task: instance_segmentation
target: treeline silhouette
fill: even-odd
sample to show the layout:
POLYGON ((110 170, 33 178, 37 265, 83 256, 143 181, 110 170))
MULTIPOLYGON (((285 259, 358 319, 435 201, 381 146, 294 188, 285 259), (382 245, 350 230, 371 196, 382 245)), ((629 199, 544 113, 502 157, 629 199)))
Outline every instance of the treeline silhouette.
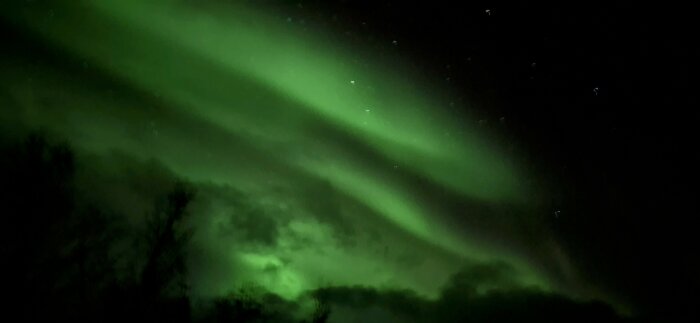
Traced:
MULTIPOLYGON (((252 294, 240 290, 225 297, 210 299, 192 299, 187 278, 187 248, 191 233, 183 223, 191 216, 188 207, 197 194, 193 185, 173 178, 171 186, 153 200, 147 214, 135 214, 142 220, 140 226, 127 221, 128 217, 99 200, 84 198, 85 188, 77 175, 89 160, 79 160, 68 144, 52 142, 44 135, 32 134, 23 139, 13 141, 0 137, 0 209, 2 229, 0 236, 0 273, 3 280, 2 315, 16 321, 119 322, 135 321, 184 322, 327 322, 332 312, 346 321, 371 322, 548 322, 643 322, 642 320, 620 317, 606 304, 598 302, 580 303, 564 296, 526 289, 504 289, 484 294, 476 290, 481 283, 500 284, 509 279, 508 271, 498 264, 471 265, 453 276, 436 301, 422 298, 408 291, 377 289, 359 286, 340 286, 320 288, 308 294, 315 303, 306 318, 298 318, 300 305, 269 293, 252 294)), ((143 188, 153 183, 129 183, 143 188)), ((126 210, 139 208, 127 204, 126 210)), ((112 203, 120 198, 108 197, 112 203)), ((132 179, 138 181, 149 181, 142 178, 132 179)))
MULTIPOLYGON (((294 321, 284 313, 270 312, 260 300, 241 294, 210 300, 205 309, 193 314, 186 276, 186 246, 190 233, 177 227, 188 215, 188 206, 196 194, 192 185, 179 181, 163 196, 153 202, 152 211, 147 214, 144 228, 136 228, 128 224, 124 216, 98 205, 82 201, 76 189, 75 176, 78 165, 74 151, 67 144, 50 142, 44 134, 32 134, 17 142, 5 140, 0 144, 0 176, 2 180, 0 198, 3 231, 0 235, 0 256, 4 298, 2 315, 16 321, 119 322, 146 320, 164 322, 280 322, 294 321)), ((325 322, 329 314, 329 307, 320 305, 308 322, 325 322)))

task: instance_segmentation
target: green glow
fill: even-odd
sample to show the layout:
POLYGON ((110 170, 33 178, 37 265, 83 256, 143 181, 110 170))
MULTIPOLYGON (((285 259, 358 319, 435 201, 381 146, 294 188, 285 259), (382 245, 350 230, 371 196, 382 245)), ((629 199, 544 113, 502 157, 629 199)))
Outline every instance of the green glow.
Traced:
MULTIPOLYGON (((30 103, 25 104, 25 117, 62 133, 89 151, 104 153, 117 148, 146 160, 155 157, 181 176, 208 185, 234 187, 257 201, 257 206, 284 224, 274 245, 241 244, 217 233, 219 224, 236 212, 220 211, 201 223, 195 240, 216 254, 225 254, 230 285, 251 280, 289 299, 318 286, 363 284, 376 286, 410 288, 434 296, 443 280, 465 261, 505 260, 519 271, 520 284, 553 287, 515 253, 492 247, 441 220, 439 203, 422 197, 420 188, 408 185, 406 178, 427 180, 429 184, 484 203, 521 204, 526 198, 519 173, 498 149, 457 118, 437 107, 431 90, 400 66, 355 54, 349 48, 322 41, 329 35, 307 34, 243 6, 208 7, 183 1, 129 1, 105 0, 62 2, 51 16, 27 10, 25 16, 7 17, 41 35, 45 39, 145 93, 156 95, 162 103, 155 104, 136 99, 111 99, 92 94, 72 84, 60 85, 66 92, 61 113, 30 103), (314 219, 308 206, 298 201, 298 185, 333 188, 342 197, 335 211, 344 212, 359 232, 354 246, 346 246, 335 235, 333 226, 314 219), (396 258, 413 253, 423 260, 410 268, 396 258), (372 229, 380 232, 381 242, 368 237, 372 229)), ((228 286, 215 286, 216 282, 200 282, 200 293, 223 294, 228 286)), ((63 76, 48 74, 35 82, 62 83, 63 76)), ((217 201, 211 209, 226 210, 225 202, 217 201)))

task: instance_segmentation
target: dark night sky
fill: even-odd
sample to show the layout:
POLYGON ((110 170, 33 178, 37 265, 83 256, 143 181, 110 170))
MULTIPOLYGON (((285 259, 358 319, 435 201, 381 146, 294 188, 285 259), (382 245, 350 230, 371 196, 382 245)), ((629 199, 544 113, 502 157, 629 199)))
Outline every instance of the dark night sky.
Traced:
MULTIPOLYGON (((337 41, 368 50, 381 57, 403 56, 411 63, 410 72, 423 76, 440 90, 446 109, 456 109, 478 122, 478 126, 518 155, 516 162, 539 180, 531 184, 548 193, 536 208, 550 214, 537 223, 555 237, 585 280, 652 321, 693 321, 697 316, 698 263, 695 218, 698 213, 695 190, 698 154, 695 131, 698 124, 696 89, 691 88, 692 65, 699 58, 691 26, 690 9, 655 5, 581 2, 573 5, 568 3, 469 1, 460 5, 453 1, 428 1, 417 3, 402 1, 267 1, 260 1, 272 15, 304 28, 321 28, 337 41)), ((2 25, 7 47, 17 49, 8 56, 51 51, 11 25, 2 25)))

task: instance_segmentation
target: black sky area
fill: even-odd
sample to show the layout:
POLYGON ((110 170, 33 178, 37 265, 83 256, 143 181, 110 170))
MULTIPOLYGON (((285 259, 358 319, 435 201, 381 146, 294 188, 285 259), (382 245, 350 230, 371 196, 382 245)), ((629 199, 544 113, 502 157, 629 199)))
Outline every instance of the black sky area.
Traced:
MULTIPOLYGON (((445 109, 461 109, 520 156, 517 162, 543 181, 535 183, 552 197, 544 202, 552 214, 545 220, 583 275, 583 279, 604 287, 606 292, 640 315, 637 322, 696 322, 700 305, 697 225, 698 105, 694 66, 698 58, 697 33, 693 29, 692 9, 662 4, 603 2, 477 1, 275 1, 259 1, 281 17, 289 17, 291 23, 322 27, 338 40, 390 55, 407 56, 412 72, 425 76, 445 91, 445 109)), ((441 306, 458 306, 447 301, 431 304, 403 295, 392 295, 370 290, 343 288, 316 291, 337 303, 357 305, 359 299, 378 306, 409 308, 430 312, 441 306)), ((0 21, 0 30, 5 48, 15 48, 18 52, 0 55, 0 59, 33 52, 41 60, 65 59, 35 43, 35 39, 0 21)), ((528 304, 561 305, 562 314, 576 306, 556 297, 534 302, 526 295, 503 295, 476 300, 485 304, 508 304, 517 310, 499 320, 527 319, 528 304)), ((6 178, 19 182, 21 176, 4 169, 6 178)), ((65 189, 48 185, 44 196, 65 189)), ((592 305, 582 311, 608 313, 592 305)), ((33 188, 20 185, 21 193, 31 192, 33 188)), ((44 206, 35 206, 37 213, 45 212, 44 206)), ((16 195, 6 195, 1 201, 11 200, 16 195)), ((178 192, 160 198, 166 200, 178 192)), ((54 185, 54 179, 43 179, 54 185)))
POLYGON ((697 316, 698 258, 695 251, 697 206, 696 185, 698 104, 696 89, 691 86, 692 68, 698 57, 696 34, 690 8, 663 3, 500 1, 348 1, 271 2, 297 23, 311 22, 327 26, 342 40, 372 46, 379 51, 398 52, 413 57, 415 72, 433 77, 433 82, 451 86, 454 101, 468 100, 480 106, 466 112, 500 135, 526 156, 522 162, 547 180, 547 189, 553 193, 551 225, 590 279, 604 283, 615 294, 656 320, 692 321, 697 316))

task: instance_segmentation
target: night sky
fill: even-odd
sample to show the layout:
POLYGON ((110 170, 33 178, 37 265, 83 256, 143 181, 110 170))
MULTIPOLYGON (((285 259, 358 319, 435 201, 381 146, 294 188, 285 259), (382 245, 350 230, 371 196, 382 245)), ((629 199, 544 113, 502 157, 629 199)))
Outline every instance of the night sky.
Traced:
POLYGON ((22 320, 70 319, 78 321, 289 322, 691 322, 697 319, 698 260, 693 221, 698 211, 694 192, 697 155, 697 96, 690 80, 697 53, 687 8, 588 2, 578 4, 476 1, 458 5, 447 1, 279 1, 184 0, 10 1, 0 3, 0 144, 1 212, 6 220, 0 257, 10 299, 2 306, 22 320))

